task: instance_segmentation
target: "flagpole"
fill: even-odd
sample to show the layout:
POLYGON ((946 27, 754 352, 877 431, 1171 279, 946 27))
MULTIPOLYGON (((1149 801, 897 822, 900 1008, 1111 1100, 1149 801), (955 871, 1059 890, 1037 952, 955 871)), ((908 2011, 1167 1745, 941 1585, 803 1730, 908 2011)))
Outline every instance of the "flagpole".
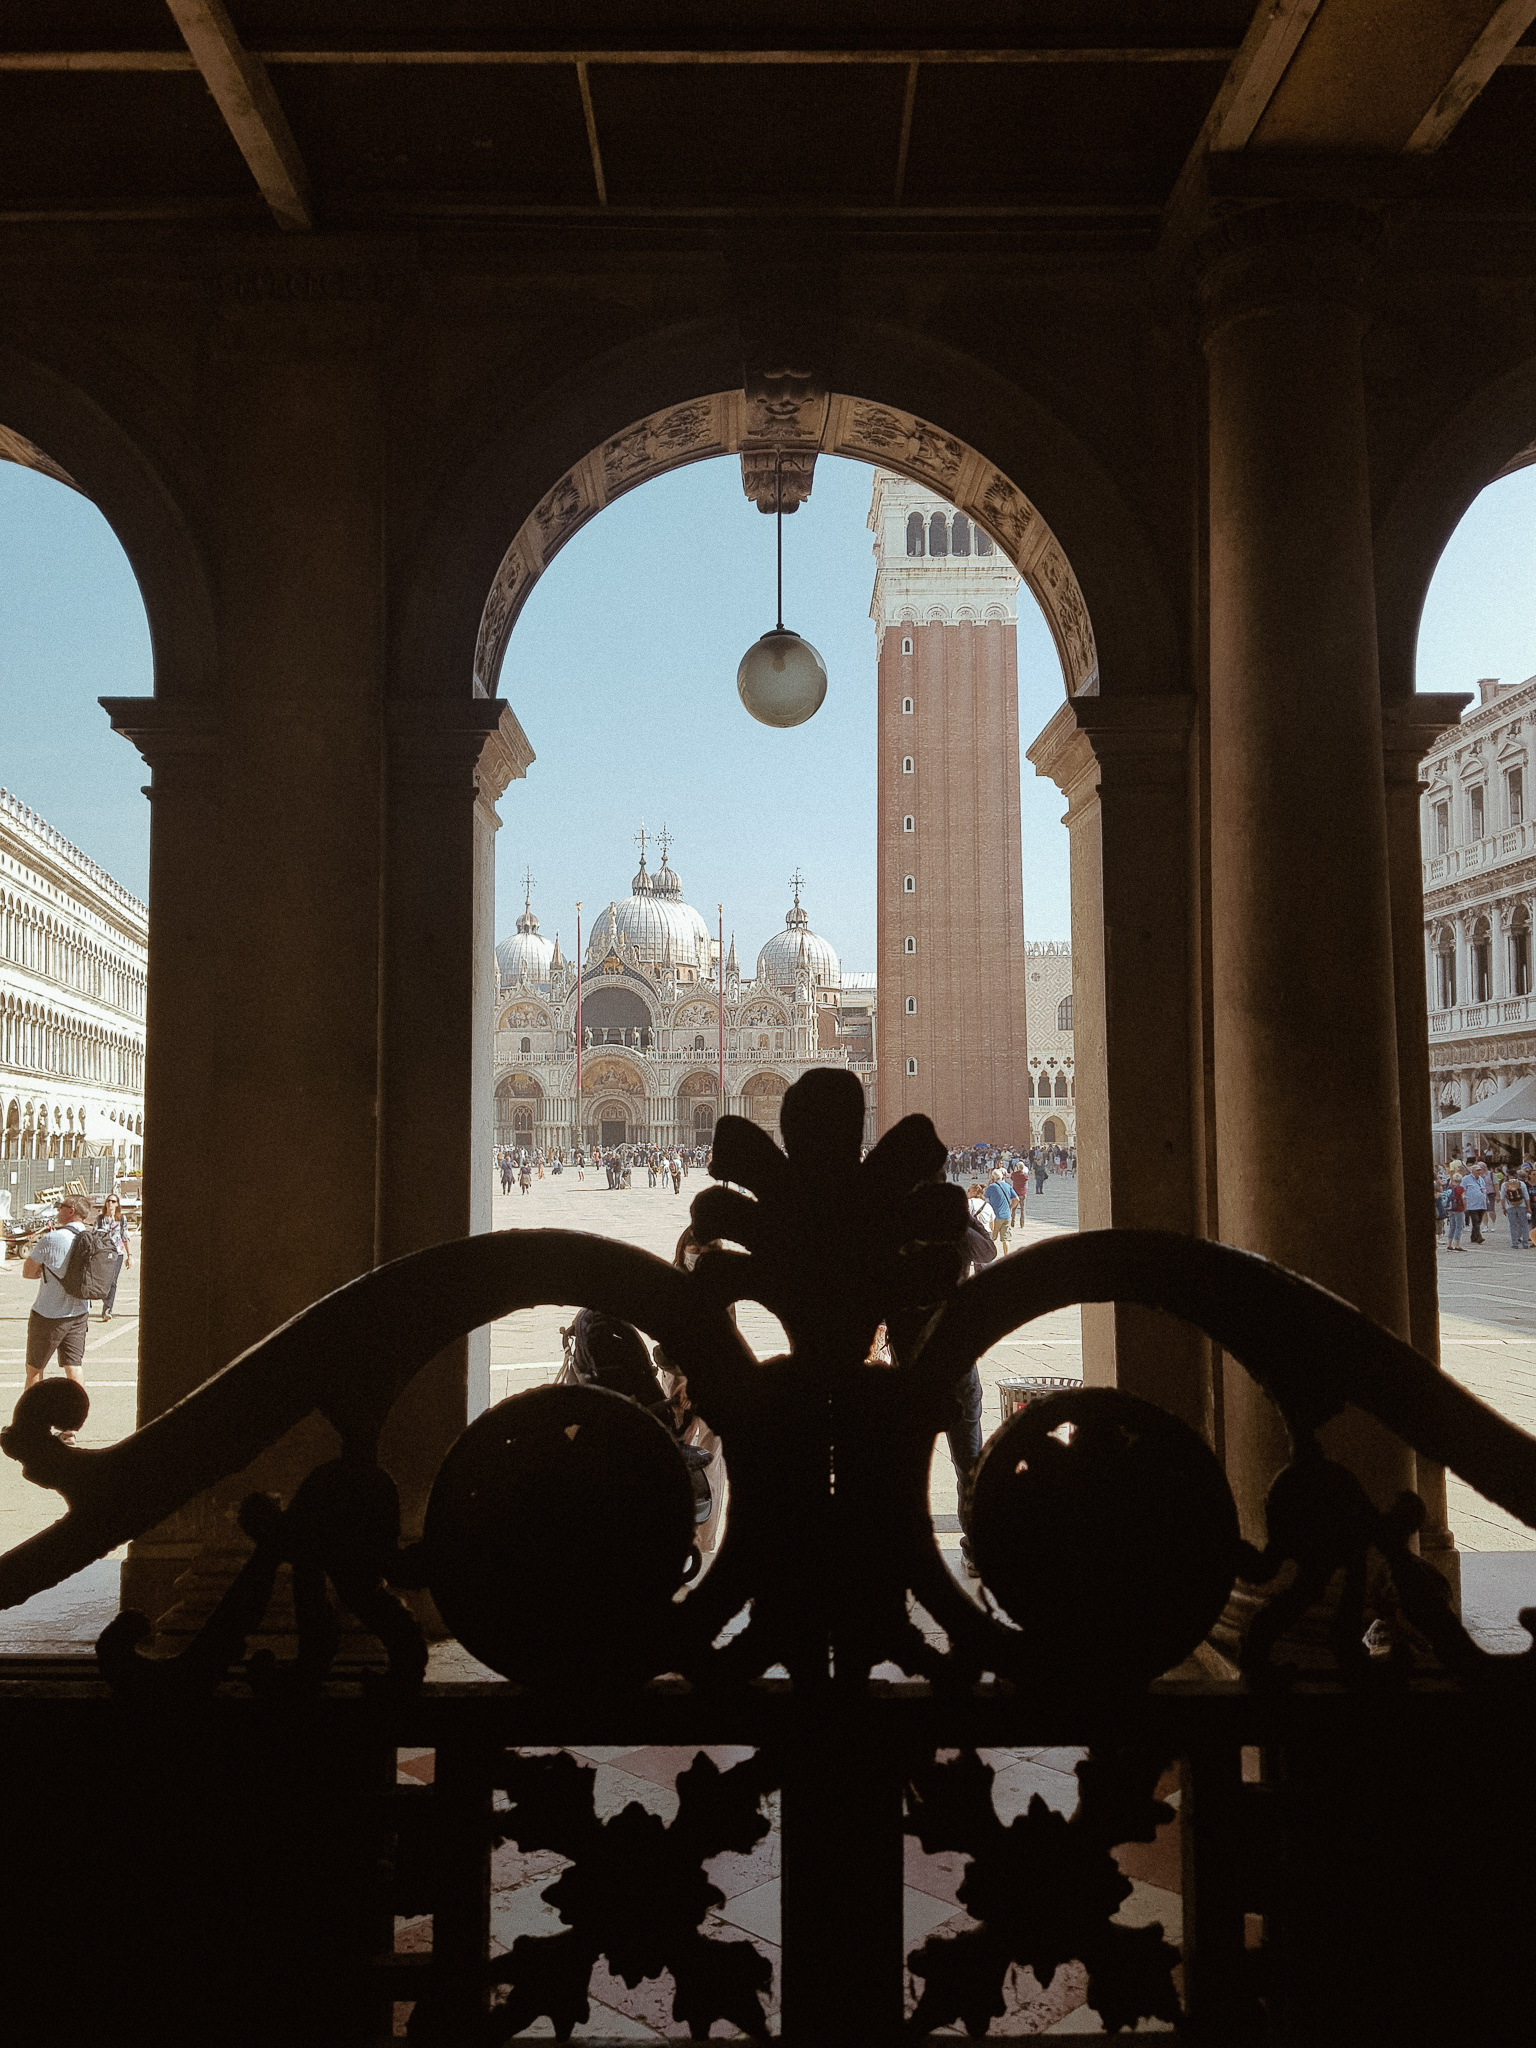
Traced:
POLYGON ((576 1091, 575 1114, 573 1121, 573 1149, 579 1147, 582 1141, 580 1120, 582 1092, 582 984, 581 901, 576 902, 577 923, 576 951, 577 995, 575 1035, 576 1067, 576 1091))
POLYGON ((723 942, 723 902, 717 906, 719 920, 718 931, 718 958, 719 968, 718 991, 719 1002, 718 1013, 719 1055, 717 1124, 725 1112, 724 1066, 724 976, 725 956, 723 942))

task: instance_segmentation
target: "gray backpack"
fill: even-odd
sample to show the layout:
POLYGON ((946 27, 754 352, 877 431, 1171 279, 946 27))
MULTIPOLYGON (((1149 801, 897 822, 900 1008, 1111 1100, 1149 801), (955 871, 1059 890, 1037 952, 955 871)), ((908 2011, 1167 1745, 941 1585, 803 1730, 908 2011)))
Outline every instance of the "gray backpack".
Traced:
POLYGON ((104 1301, 111 1293, 117 1274, 121 1252, 112 1229, 108 1225, 98 1224, 92 1227, 78 1226, 59 1278, 66 1292, 75 1299, 85 1301, 104 1301))

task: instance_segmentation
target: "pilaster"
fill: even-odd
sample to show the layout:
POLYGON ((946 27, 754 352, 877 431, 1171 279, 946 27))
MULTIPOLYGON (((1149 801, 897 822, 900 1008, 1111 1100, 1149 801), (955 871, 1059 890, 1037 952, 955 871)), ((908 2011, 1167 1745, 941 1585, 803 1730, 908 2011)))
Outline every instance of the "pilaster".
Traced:
MULTIPOLYGON (((490 1228, 494 1108, 490 1050, 495 996, 494 851, 498 800, 512 780, 525 774, 534 753, 510 707, 498 698, 394 699, 387 706, 378 1100, 379 1138, 375 1217, 375 1262, 490 1228)), ((449 1445, 489 1400, 489 1332, 478 1331, 446 1350, 414 1381, 392 1416, 380 1453, 401 1491, 406 1526, 416 1528, 433 1475, 449 1445)))
MULTIPOLYGON (((1420 764, 1442 735, 1457 723, 1468 695, 1422 695, 1385 705, 1383 713, 1383 749, 1388 831, 1410 1341, 1425 1356, 1440 1364, 1437 1240, 1432 1210, 1433 1122, 1424 975, 1423 885, 1420 764)), ((1455 1546, 1448 1527, 1444 1468, 1417 1457, 1417 1489, 1428 1510, 1420 1545, 1459 1588, 1455 1546)))
MULTIPOLYGON (((1188 760, 1195 705, 1189 698, 1076 697, 1063 705, 1026 753, 1038 773, 1052 778, 1067 798, 1072 892, 1073 989, 1080 1228, 1154 1228, 1194 1233, 1198 1227, 1191 1130, 1191 987, 1188 921, 1188 760)), ((1115 1385, 1162 1405, 1200 1430, 1209 1430, 1209 1348, 1199 1333, 1137 1308, 1102 1304, 1082 1310, 1085 1377, 1090 1384, 1115 1385)))

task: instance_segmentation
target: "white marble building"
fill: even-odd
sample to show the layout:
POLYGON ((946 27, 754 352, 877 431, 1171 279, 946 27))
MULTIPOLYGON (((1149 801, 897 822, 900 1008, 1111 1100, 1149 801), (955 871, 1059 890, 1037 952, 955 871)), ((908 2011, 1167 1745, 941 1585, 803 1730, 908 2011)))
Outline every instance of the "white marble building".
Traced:
MULTIPOLYGON (((1533 992, 1532 928, 1536 912, 1536 827, 1529 819, 1532 720, 1536 718, 1535 677, 1510 686, 1485 678, 1478 685, 1480 699, 1425 761, 1421 822, 1433 1113, 1437 1124, 1473 1108, 1536 1069, 1536 996, 1533 992)), ((1439 1132, 1435 1151, 1441 1160, 1459 1154, 1474 1134, 1439 1132)), ((1518 1141, 1506 1139, 1490 1150, 1520 1149, 1518 1141)))
MULTIPOLYGON (((685 901, 662 834, 662 865, 650 874, 644 850, 628 896, 608 902, 591 920, 580 980, 582 1053, 577 1091, 577 967, 542 932, 529 897, 514 934, 499 944, 494 1063, 497 1142, 546 1151, 582 1146, 709 1144, 719 1104, 721 1018, 718 940, 703 917, 685 901)), ((788 1085, 817 1064, 845 1065, 859 1076, 866 1093, 866 1143, 875 1130, 875 977, 843 977, 834 947, 810 928, 797 873, 784 928, 764 943, 752 975, 743 977, 732 933, 724 964, 724 1110, 754 1119, 777 1136, 779 1107, 788 1085)))
POLYGON ((15 797, 0 789, 0 1145, 5 1157, 65 1161, 87 1154, 112 1154, 128 1172, 142 1165, 147 911, 127 890, 15 797))
POLYGON ((1076 1145, 1074 1044, 1072 1010, 1072 959, 1069 941, 1026 942, 1026 1011, 1031 1127, 1035 1143, 1076 1145))

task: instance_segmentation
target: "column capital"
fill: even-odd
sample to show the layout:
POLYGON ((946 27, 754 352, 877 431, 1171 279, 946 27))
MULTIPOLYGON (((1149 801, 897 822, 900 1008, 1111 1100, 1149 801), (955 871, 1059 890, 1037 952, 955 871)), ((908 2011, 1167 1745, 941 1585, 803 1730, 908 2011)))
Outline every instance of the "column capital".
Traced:
POLYGON ((188 759, 208 760, 219 752, 223 739, 223 709, 217 701, 203 698, 169 699, 152 696, 137 698, 102 697, 97 700, 106 713, 113 730, 133 743, 152 771, 188 759))
POLYGON ((1038 774, 1052 778, 1073 807, 1106 786, 1122 788, 1181 785, 1186 772, 1187 745, 1196 712, 1192 697, 1112 697, 1077 697, 1063 704, 1025 753, 1038 774))
POLYGON ((1382 713, 1383 751, 1387 783, 1410 783, 1423 788, 1418 772, 1421 762, 1447 732, 1456 727, 1465 708, 1473 701, 1469 692, 1419 694, 1384 704, 1382 713))
POLYGON ((1380 210, 1347 196, 1256 194, 1250 199, 1213 208, 1194 241, 1195 301, 1203 343, 1234 320, 1270 312, 1286 306, 1328 304, 1359 314, 1368 280, 1384 237, 1380 210))
POLYGON ((385 714, 390 778, 396 783, 466 788, 487 805, 494 806, 511 780, 523 777, 536 755, 510 705, 500 698, 406 698, 389 701, 385 714))

